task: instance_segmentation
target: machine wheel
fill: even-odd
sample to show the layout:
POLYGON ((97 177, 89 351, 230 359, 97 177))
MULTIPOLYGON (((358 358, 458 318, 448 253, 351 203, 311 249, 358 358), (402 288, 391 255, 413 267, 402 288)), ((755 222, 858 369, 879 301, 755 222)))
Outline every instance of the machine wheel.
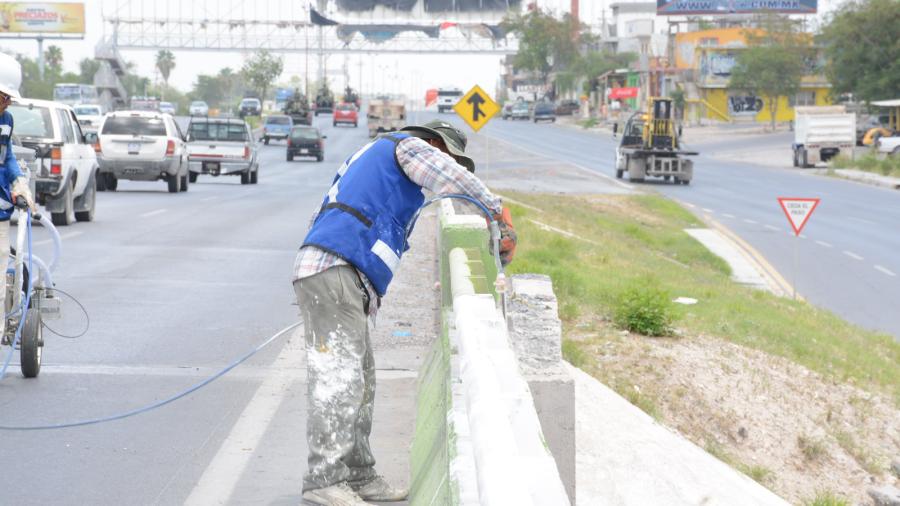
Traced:
POLYGON ((178 193, 180 190, 180 182, 181 178, 176 175, 172 175, 167 177, 168 192, 173 193, 178 193))
POLYGON ((112 174, 106 174, 106 179, 105 184, 107 191, 116 191, 118 181, 116 177, 112 174))
POLYGON ((798 167, 798 156, 797 151, 795 148, 793 151, 793 157, 792 163, 793 161, 793 167, 798 167))
POLYGON ((800 155, 800 167, 805 168, 809 168, 810 166, 808 163, 808 157, 807 152, 805 148, 803 148, 800 155))
POLYGON ((250 184, 258 184, 258 173, 259 169, 257 168, 255 171, 251 172, 250 177, 250 184))
POLYGON ((358 124, 357 122, 354 122, 353 127, 356 128, 357 128, 358 124))
POLYGON ((286 159, 288 162, 292 162, 294 158, 292 154, 288 153, 286 159))
MULTIPOLYGON (((666 175, 663 177, 665 182, 669 182, 671 180, 671 176, 670 175, 666 175)), ((677 180, 676 182, 678 182, 677 180)))
POLYGON ((263 140, 264 144, 267 145, 269 144, 269 139, 268 137, 264 137, 263 140))
POLYGON ((333 127, 336 127, 337 126, 337 122, 333 122, 333 127))
POLYGON ((57 213, 51 213, 51 219, 53 224, 57 226, 67 226, 75 222, 76 219, 74 209, 74 192, 73 185, 69 184, 62 197, 64 204, 64 208, 63 212, 57 213))
POLYGON ((240 177, 242 186, 250 183, 250 173, 249 168, 248 170, 242 173, 240 177))
POLYGON ((318 154, 316 158, 317 162, 322 162, 324 160, 324 156, 320 154, 319 156, 318 154))
POLYGON ((681 179, 681 184, 685 185, 689 185, 690 183, 690 179, 683 179, 682 181, 681 179))
POLYGON ((196 183, 198 176, 198 174, 193 172, 189 172, 189 181, 192 183, 196 183))
POLYGON ((180 191, 183 192, 187 192, 189 187, 189 178, 188 174, 184 174, 186 175, 180 177, 181 181, 180 180, 181 186, 180 191))
POLYGON ((618 179, 622 179, 624 174, 624 170, 620 169, 617 169, 616 172, 616 178, 618 179))
POLYGON ((75 219, 80 222, 90 222, 94 219, 96 203, 96 193, 97 191, 96 184, 88 184, 84 194, 81 198, 86 199, 89 205, 87 210, 83 211, 75 211, 75 219))
POLYGON ((106 191, 106 186, 107 175, 97 172, 95 179, 95 187, 97 191, 106 191))
POLYGON ((37 377, 40 371, 42 355, 43 340, 42 337, 42 328, 39 309, 32 307, 28 311, 22 330, 20 338, 20 364, 23 375, 27 378, 33 378, 37 377))

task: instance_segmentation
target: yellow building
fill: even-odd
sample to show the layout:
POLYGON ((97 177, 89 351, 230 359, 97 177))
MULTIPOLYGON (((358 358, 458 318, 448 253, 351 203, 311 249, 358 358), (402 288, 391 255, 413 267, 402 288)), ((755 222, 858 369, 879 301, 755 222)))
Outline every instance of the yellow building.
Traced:
MULTIPOLYGON (((732 89, 729 83, 732 69, 739 53, 746 48, 746 28, 734 27, 675 34, 674 65, 692 76, 685 84, 688 98, 699 104, 701 114, 707 118, 731 121, 743 119, 760 122, 770 122, 769 103, 770 97, 758 97, 738 89, 732 89)), ((809 61, 801 83, 800 91, 793 97, 778 97, 778 106, 775 121, 784 122, 794 120, 794 105, 831 105, 830 86, 822 73, 820 57, 809 61)))

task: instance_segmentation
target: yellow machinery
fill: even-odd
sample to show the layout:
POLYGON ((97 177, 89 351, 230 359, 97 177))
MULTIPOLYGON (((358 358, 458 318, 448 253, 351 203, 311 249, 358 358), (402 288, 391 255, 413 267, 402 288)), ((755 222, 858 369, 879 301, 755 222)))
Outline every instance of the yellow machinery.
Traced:
MULTIPOLYGON (((693 174, 693 162, 684 156, 696 155, 696 152, 681 151, 680 142, 680 127, 676 127, 672 99, 668 98, 652 97, 648 100, 646 112, 635 112, 626 122, 621 140, 616 150, 616 178, 622 178, 627 171, 630 180, 637 182, 644 181, 646 177, 661 177, 665 180, 683 184, 689 184, 693 174)), ((614 138, 618 130, 618 124, 614 124, 614 138)))

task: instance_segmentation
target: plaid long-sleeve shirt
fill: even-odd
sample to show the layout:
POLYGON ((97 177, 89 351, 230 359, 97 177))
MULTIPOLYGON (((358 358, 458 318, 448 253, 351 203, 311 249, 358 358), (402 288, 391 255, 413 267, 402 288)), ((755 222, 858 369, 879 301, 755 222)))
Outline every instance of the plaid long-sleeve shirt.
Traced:
MULTIPOLYGON (((397 160, 401 168, 412 182, 435 193, 461 193, 474 198, 485 205, 492 213, 499 214, 502 210, 501 200, 491 193, 481 181, 448 155, 419 138, 409 137, 399 142, 396 147, 397 160)), ((305 246, 300 249, 294 263, 294 281, 313 275, 339 265, 347 265, 346 261, 335 255, 312 246, 305 246)), ((374 316, 378 306, 378 295, 364 273, 358 272, 368 292, 370 301, 370 316, 374 316)), ((318 211, 314 213, 311 223, 315 221, 318 211)))

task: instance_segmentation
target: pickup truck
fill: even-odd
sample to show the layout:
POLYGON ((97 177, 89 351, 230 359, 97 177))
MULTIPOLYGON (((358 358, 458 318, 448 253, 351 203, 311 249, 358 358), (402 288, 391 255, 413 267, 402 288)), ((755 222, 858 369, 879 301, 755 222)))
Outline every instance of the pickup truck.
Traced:
POLYGON ((17 99, 8 109, 14 119, 14 134, 21 142, 23 147, 34 149, 36 160, 29 165, 35 182, 35 198, 51 215, 53 225, 66 226, 78 221, 93 221, 96 204, 96 181, 98 177, 99 165, 94 146, 98 140, 95 133, 84 134, 71 107, 61 103, 34 99, 17 99))
POLYGON ((264 144, 268 145, 271 139, 287 139, 290 134, 293 125, 293 121, 290 116, 284 115, 272 115, 266 117, 262 129, 262 137, 264 144))
POLYGON ((881 137, 877 140, 876 144, 878 152, 889 154, 892 156, 900 157, 900 136, 892 136, 890 137, 881 137))
POLYGON ((186 134, 190 182, 195 182, 200 174, 208 174, 215 177, 227 175, 240 175, 242 184, 256 184, 258 180, 259 165, 257 145, 246 122, 238 119, 195 118, 188 127, 186 134))
POLYGON ((847 113, 843 106, 799 106, 795 108, 794 140, 792 144, 793 158, 793 166, 805 168, 814 166, 820 161, 825 162, 841 154, 852 158, 856 139, 856 114, 847 113))

